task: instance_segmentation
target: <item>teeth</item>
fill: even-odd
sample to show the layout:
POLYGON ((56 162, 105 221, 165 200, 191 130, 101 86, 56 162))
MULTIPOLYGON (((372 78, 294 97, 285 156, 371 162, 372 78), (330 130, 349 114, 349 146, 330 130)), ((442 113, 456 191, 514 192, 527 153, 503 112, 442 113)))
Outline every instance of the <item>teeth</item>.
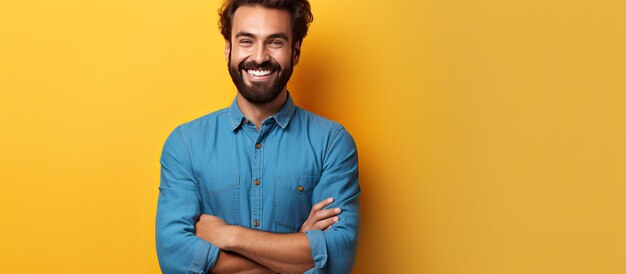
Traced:
POLYGON ((272 71, 268 70, 248 70, 248 74, 249 73, 254 76, 264 76, 268 75, 272 73, 272 71))

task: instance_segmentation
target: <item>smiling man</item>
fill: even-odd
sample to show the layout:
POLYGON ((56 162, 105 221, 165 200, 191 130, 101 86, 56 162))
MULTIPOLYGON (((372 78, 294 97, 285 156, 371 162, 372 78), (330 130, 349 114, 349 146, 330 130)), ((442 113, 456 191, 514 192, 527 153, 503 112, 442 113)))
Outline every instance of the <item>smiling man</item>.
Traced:
POLYGON ((308 0, 232 0, 225 2, 220 11, 220 30, 225 39, 225 54, 230 75, 237 89, 237 95, 231 106, 178 126, 166 140, 161 157, 161 179, 156 224, 156 243, 161 270, 166 273, 350 273, 354 262, 359 232, 359 196, 361 192, 358 183, 357 153, 353 139, 342 126, 296 106, 287 89, 287 84, 299 59, 303 40, 312 19, 308 0))

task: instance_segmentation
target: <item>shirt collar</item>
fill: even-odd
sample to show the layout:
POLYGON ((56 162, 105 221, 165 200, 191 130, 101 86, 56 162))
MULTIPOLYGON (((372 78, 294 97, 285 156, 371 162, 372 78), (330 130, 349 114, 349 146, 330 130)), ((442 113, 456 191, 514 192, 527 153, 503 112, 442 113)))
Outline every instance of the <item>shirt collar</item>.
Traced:
MULTIPOLYGON (((265 119, 274 119, 281 128, 285 129, 289 123, 289 122, 295 111, 295 104, 292 99, 288 91, 286 101, 276 114, 275 114, 265 119)), ((229 109, 230 117, 230 125, 232 130, 237 129, 244 121, 245 117, 237 105, 237 101, 235 97, 229 109)))

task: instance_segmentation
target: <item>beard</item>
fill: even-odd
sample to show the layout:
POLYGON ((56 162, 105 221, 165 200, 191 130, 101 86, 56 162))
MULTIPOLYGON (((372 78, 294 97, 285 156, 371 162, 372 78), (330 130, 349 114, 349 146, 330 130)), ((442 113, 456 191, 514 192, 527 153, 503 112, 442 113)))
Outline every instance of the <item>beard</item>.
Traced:
POLYGON ((254 61, 243 61, 235 67, 231 62, 230 55, 228 65, 230 75, 239 92, 245 99, 253 104, 260 105, 266 104, 275 100, 285 87, 293 72, 293 67, 291 60, 289 66, 283 69, 273 58, 260 64, 259 64, 254 61), (277 77, 270 81, 250 81, 250 84, 247 84, 244 79, 244 70, 252 70, 268 70, 272 71, 272 74, 276 73, 277 77))

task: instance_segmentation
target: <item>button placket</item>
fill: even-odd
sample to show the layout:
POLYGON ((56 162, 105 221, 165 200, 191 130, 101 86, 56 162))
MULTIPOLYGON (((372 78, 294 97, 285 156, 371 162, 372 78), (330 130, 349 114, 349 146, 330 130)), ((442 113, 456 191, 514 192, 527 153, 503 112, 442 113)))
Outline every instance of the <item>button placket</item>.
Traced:
POLYGON ((269 124, 262 127, 256 136, 254 144, 252 170, 253 186, 251 192, 251 224, 253 228, 263 229, 263 222, 262 224, 263 216, 263 188, 264 184, 262 183, 263 179, 263 158, 266 141, 265 139, 274 127, 273 124, 269 124))
POLYGON ((255 143, 255 149, 253 149, 253 162, 252 164, 253 186, 251 190, 251 222, 252 228, 261 228, 262 213, 263 203, 263 195, 262 197, 263 190, 262 177, 263 155, 263 150, 261 145, 260 136, 257 136, 257 140, 255 143))

